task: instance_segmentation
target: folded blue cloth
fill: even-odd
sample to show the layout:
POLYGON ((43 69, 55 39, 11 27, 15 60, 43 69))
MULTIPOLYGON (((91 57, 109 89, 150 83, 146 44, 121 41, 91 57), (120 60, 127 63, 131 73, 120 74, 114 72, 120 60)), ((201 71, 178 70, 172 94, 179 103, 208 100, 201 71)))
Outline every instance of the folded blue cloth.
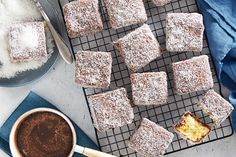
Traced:
MULTIPOLYGON (((9 155, 11 156, 11 154, 9 146, 9 137, 11 129, 15 121, 24 113, 32 109, 43 107, 50 108, 58 110, 57 108, 50 103, 45 100, 33 92, 30 92, 29 94, 24 100, 11 115, 6 121, 0 129, 0 149, 1 149, 9 155)), ((76 131, 77 137, 77 144, 79 144, 83 146, 99 150, 99 149, 95 143, 79 128, 76 124, 72 122, 76 131)), ((74 154, 73 157, 82 157, 85 155, 74 154)))
POLYGON ((232 115, 233 121, 233 126, 236 131, 236 7, 236 0, 197 0, 198 5, 200 10, 203 15, 204 19, 204 23, 211 52, 216 66, 217 67, 218 77, 224 86, 228 88, 231 92, 229 99, 233 105, 234 105, 235 109, 232 115))

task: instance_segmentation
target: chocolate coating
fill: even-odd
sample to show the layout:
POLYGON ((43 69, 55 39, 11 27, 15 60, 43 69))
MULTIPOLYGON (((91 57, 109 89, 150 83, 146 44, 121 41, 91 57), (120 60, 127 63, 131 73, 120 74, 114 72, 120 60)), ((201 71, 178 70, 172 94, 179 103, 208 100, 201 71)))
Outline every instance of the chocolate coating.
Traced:
POLYGON ((23 157, 67 157, 70 153, 72 149, 73 145, 73 135, 70 127, 66 121, 61 117, 53 113, 49 112, 38 112, 32 114, 25 118, 19 126, 17 130, 16 139, 19 150, 23 157))

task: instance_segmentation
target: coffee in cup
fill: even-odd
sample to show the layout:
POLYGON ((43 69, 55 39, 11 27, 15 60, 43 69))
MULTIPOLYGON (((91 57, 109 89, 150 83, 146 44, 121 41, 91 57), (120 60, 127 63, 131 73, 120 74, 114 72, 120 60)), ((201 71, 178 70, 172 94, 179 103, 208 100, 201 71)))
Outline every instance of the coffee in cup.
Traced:
POLYGON ((23 157, 67 157, 70 153, 73 147, 73 137, 71 129, 67 122, 63 118, 56 114, 51 112, 35 112, 30 115, 24 119, 22 121, 19 125, 16 131, 15 138, 18 149, 20 153, 23 157))
POLYGON ((14 124, 11 130, 10 137, 10 146, 11 152, 13 157, 72 157, 75 152, 82 154, 86 156, 95 157, 117 157, 112 155, 92 149, 81 146, 76 144, 77 140, 76 133, 74 127, 69 119, 65 115, 60 112, 53 109, 45 108, 38 108, 29 111, 20 116, 14 124))
POLYGON ((56 110, 44 108, 38 108, 27 112, 18 119, 15 123, 12 129, 10 137, 10 146, 12 153, 13 157, 71 157, 74 152, 73 150, 76 142, 74 127, 66 116, 56 110))

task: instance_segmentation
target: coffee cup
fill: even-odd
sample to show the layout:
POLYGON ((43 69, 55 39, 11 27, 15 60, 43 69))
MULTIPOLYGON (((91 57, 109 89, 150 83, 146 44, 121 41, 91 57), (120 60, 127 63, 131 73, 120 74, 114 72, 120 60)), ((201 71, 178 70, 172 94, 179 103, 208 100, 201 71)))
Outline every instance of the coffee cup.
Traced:
POLYGON ((71 132, 72 140, 71 148, 67 151, 70 152, 64 157, 72 157, 75 152, 82 154, 86 155, 84 156, 95 157, 115 157, 115 156, 102 152, 88 148, 83 147, 76 144, 77 140, 76 132, 75 131, 74 127, 69 119, 62 113, 56 110, 47 108, 39 108, 28 111, 21 116, 20 116, 14 124, 11 130, 10 137, 10 149, 13 157, 23 157, 23 156, 20 150, 16 139, 17 139, 18 130, 19 126, 23 123, 26 118, 36 113, 43 113, 45 112, 54 114, 62 118, 68 125, 71 132))

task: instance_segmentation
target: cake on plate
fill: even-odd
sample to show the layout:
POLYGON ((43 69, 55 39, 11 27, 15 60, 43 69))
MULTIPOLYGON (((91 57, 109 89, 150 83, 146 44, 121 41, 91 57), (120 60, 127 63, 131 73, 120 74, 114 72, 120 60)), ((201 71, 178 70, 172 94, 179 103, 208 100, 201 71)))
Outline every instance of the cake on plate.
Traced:
POLYGON ((47 56, 46 39, 44 22, 25 22, 23 23, 17 23, 10 26, 9 37, 9 50, 11 62, 24 62, 36 60, 42 60, 46 59, 48 55, 47 56))

